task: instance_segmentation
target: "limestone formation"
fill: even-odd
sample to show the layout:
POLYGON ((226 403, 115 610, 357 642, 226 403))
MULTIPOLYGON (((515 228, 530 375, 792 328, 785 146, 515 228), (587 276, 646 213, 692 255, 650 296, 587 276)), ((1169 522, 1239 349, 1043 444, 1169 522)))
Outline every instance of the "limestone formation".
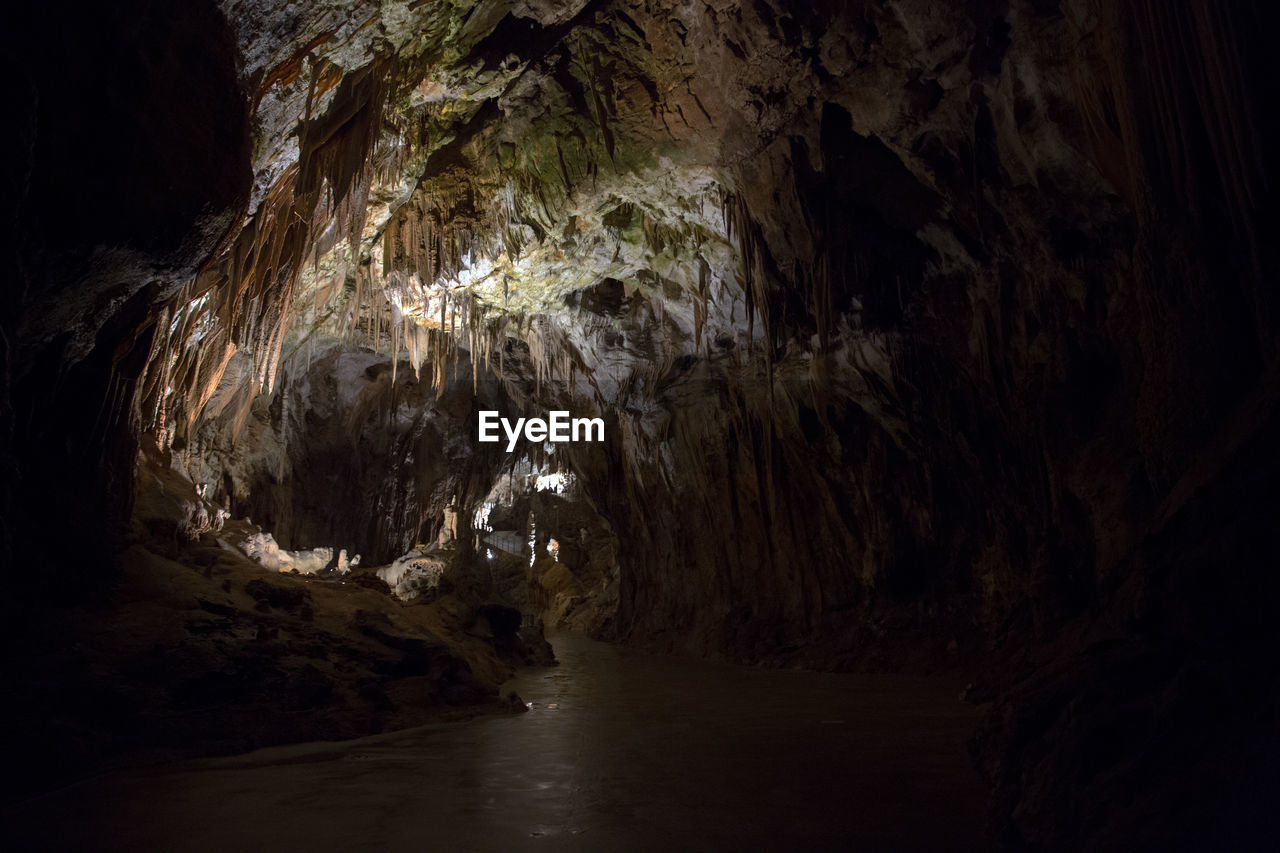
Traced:
MULTIPOLYGON (((1240 1, 857 0, 841 3, 638 0, 210 0, 140 3, 78 9, 71 27, 56 4, 28 4, 11 19, 16 146, 3 209, 13 247, 1 305, 0 555, 18 570, 7 622, 40 624, 49 541, 64 544, 56 584, 108 602, 115 576, 154 596, 129 561, 185 566, 234 581, 225 602, 200 581, 202 629, 234 638, 252 620, 242 550, 268 570, 318 573, 307 588, 384 584, 397 598, 365 596, 341 629, 395 662, 345 685, 336 664, 282 671, 299 706, 365 709, 342 718, 345 735, 419 719, 395 698, 408 677, 438 704, 490 700, 510 664, 546 660, 543 623, 655 650, 757 664, 838 670, 965 671, 987 715, 973 752, 992 790, 992 842, 1010 849, 1142 849, 1250 838, 1266 821, 1238 789, 1277 790, 1275 631, 1277 358, 1274 84, 1263 5, 1240 1), (603 441, 476 441, 484 412, 517 422, 551 412, 602 424, 603 441)), ((262 621, 262 643, 319 642, 320 597, 262 621)), ((217 667, 223 656, 156 645, 176 666, 217 667)))

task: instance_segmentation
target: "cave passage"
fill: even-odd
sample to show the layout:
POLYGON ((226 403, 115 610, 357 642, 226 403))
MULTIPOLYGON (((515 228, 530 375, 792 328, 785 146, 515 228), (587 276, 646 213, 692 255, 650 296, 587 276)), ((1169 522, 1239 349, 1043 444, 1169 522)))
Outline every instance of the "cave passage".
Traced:
POLYGON ((534 706, 524 715, 480 719, 343 742, 277 748, 233 758, 102 776, 41 798, 12 815, 24 841, 56 848, 217 851, 254 848, 313 850, 691 850, 760 849, 980 850, 984 794, 964 743, 978 716, 955 698, 962 685, 954 678, 827 674, 742 668, 638 653, 576 636, 552 635, 560 667, 526 670, 508 684, 534 706))
POLYGON ((1011 853, 1280 850, 1280 239, 1275 3, 1241 0, 131 0, 29 3, 9 10, 0 78, 11 83, 0 172, 0 650, 4 655, 3 808, 24 833, 9 849, 639 849, 989 849, 1011 853))

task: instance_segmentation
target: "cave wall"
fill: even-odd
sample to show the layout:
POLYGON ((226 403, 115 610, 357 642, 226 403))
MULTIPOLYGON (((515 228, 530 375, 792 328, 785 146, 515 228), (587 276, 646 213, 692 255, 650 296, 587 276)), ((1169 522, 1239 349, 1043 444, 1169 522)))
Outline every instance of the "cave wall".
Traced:
MULTIPOLYGON (((738 658, 835 666, 939 666, 977 653, 986 697, 1003 695, 990 734, 976 746, 998 790, 996 833, 1012 849, 1064 849, 1071 844, 1257 843, 1275 830, 1250 804, 1277 784, 1267 765, 1273 746, 1275 668, 1258 657, 1276 612, 1272 548, 1243 521, 1276 501, 1255 486, 1275 401, 1274 252, 1255 236, 1270 223, 1270 175, 1259 154, 1276 135, 1263 106, 1272 93, 1250 33, 1260 24, 1249 6, 1185 4, 1107 10, 1083 4, 971 7, 967 24, 938 14, 917 44, 946 45, 943 34, 979 27, 970 51, 952 54, 923 72, 875 66, 879 74, 916 74, 893 90, 920 93, 902 113, 870 116, 846 96, 807 111, 809 134, 766 143, 736 186, 744 207, 739 232, 757 236, 758 274, 781 285, 760 290, 776 367, 771 378, 689 379, 693 393, 669 391, 642 451, 582 463, 626 542, 617 636, 738 658), (834 352, 815 352, 806 372, 795 367, 796 339, 823 335, 822 300, 858 317, 857 332, 839 328, 834 352), (1180 817, 1162 826, 1144 812, 1170 776, 1178 778, 1180 817), (1219 697, 1211 716, 1233 723, 1210 723, 1203 689, 1219 697), (815 251, 827 268, 804 274, 815 251)), ((878 38, 915 36, 883 25, 878 38)))
MULTIPOLYGON (((742 243, 741 283, 764 331, 745 340, 773 366, 771 376, 687 340, 687 327, 664 336, 659 358, 692 351, 700 360, 664 362, 644 393, 619 394, 609 458, 583 457, 583 478, 636 547, 626 555, 620 632, 625 636, 682 635, 698 648, 756 658, 777 653, 842 656, 883 647, 879 620, 947 647, 977 633, 990 642, 1010 632, 1040 637, 1105 600, 1128 553, 1185 493, 1221 431, 1256 395, 1274 351, 1271 294, 1262 283, 1275 263, 1255 240, 1267 177, 1250 144, 1268 129, 1221 104, 1262 104, 1268 84, 1245 76, 1256 49, 1232 42, 1251 14, 1245 8, 1110 11, 1082 4, 932 10, 896 3, 891 16, 854 4, 825 31, 757 6, 698 19, 697 77, 723 84, 705 120, 731 128, 765 72, 790 71, 786 121, 756 99, 758 150, 730 171, 735 197, 727 214, 742 243), (866 103, 871 83, 905 95, 892 105, 866 103), (1203 13, 1201 43, 1174 36, 1203 13), (737 54, 771 58, 748 69, 734 63, 737 54), (878 58, 910 54, 916 65, 902 68, 878 58)), ((624 344, 643 354, 636 323, 623 326, 624 344)), ((721 128, 724 146, 742 138, 721 128)))
MULTIPOLYGON (((230 226, 250 192, 248 117, 236 78, 234 41, 225 19, 214 3, 171 4, 141 1, 109 6, 80 4, 76 26, 67 26, 63 9, 36 4, 13 10, 10 31, 23 34, 5 54, 5 77, 14 83, 10 167, 5 169, 4 211, 6 256, 11 259, 0 293, 0 326, 3 332, 0 399, 0 554, 8 567, 46 560, 48 542, 64 542, 65 554, 98 549, 119 532, 129 510, 135 434, 128 426, 126 399, 148 356, 152 307, 177 296, 230 226), (188 102, 200 104, 200 110, 177 109, 188 102)), ((102 574, 82 571, 83 561, 54 556, 57 568, 101 580, 102 574)), ((15 573, 15 583, 29 592, 39 591, 28 573, 15 573)))

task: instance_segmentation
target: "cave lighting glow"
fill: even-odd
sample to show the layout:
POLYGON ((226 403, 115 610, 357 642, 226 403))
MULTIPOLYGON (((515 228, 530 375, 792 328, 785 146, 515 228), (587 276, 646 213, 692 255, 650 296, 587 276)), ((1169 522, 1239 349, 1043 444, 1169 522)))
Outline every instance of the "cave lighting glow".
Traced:
POLYGON ((557 494, 562 494, 568 486, 572 484, 573 480, 573 475, 560 472, 550 474, 540 475, 536 478, 535 485, 536 492, 551 491, 557 494))

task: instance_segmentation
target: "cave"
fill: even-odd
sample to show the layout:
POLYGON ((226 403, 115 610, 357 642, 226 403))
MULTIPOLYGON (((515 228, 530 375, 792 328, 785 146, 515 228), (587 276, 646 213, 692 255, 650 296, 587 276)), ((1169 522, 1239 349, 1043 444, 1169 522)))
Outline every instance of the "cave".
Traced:
POLYGON ((1249 0, 849 0, 837 3, 659 0, 127 0, 11 8, 0 337, 0 550, 5 572, 5 850, 1273 850, 1280 846, 1280 453, 1276 75, 1268 64, 1269 8, 1249 0))

